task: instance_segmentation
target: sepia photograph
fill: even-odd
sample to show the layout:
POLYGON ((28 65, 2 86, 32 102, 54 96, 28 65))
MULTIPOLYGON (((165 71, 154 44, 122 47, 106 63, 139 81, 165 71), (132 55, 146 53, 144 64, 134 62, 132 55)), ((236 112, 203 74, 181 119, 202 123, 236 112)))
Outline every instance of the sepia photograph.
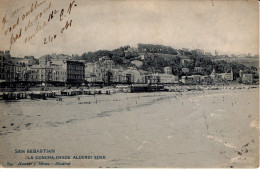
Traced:
POLYGON ((0 168, 229 168, 259 168, 259 2, 255 0, 183 0, 96 0, 0 0, 0 168))

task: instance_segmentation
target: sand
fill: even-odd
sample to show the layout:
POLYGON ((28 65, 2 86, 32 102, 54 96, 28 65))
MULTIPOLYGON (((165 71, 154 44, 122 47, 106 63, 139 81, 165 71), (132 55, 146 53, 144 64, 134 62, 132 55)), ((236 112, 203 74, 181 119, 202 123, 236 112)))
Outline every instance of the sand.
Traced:
POLYGON ((84 95, 77 97, 64 97, 62 102, 55 99, 38 100, 0 101, 1 115, 0 124, 0 161, 3 166, 8 167, 7 162, 13 163, 13 167, 20 167, 19 162, 49 162, 49 165, 26 165, 21 167, 99 167, 105 168, 116 167, 163 167, 186 168, 254 168, 258 166, 259 158, 259 133, 258 88, 256 89, 226 90, 214 90, 178 93, 170 92, 144 93, 120 93, 112 95, 102 95, 90 96, 84 95), (92 156, 92 159, 62 159, 57 160, 35 159, 35 154, 15 153, 15 150, 40 149, 55 149, 55 154, 38 154, 36 155, 71 156, 92 156), (55 165, 56 162, 71 164, 69 165, 55 165), (99 155, 105 159, 93 159, 99 155), (34 159, 26 159, 33 155, 34 159))

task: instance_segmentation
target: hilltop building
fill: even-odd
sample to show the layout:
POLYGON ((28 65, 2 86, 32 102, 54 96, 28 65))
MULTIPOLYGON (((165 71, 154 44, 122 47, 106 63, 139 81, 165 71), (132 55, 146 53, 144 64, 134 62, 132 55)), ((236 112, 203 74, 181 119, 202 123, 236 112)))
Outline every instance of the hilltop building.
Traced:
POLYGON ((141 67, 143 65, 143 61, 139 60, 134 60, 130 62, 132 63, 130 64, 133 64, 137 67, 141 67))
POLYGON ((200 49, 197 49, 195 50, 198 55, 204 55, 204 50, 200 49))
POLYGON ((205 52, 205 56, 211 56, 213 55, 209 52, 205 52))

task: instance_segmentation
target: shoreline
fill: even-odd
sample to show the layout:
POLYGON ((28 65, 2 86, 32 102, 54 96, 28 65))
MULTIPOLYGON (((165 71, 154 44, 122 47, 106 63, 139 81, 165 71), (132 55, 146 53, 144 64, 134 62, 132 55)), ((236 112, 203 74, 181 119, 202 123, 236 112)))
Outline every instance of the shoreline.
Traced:
MULTIPOLYGON (((70 89, 66 88, 49 90, 49 91, 44 90, 40 91, 24 91, 4 92, 0 92, 0 100, 6 100, 29 99, 42 99, 47 100, 47 98, 57 98, 67 96, 90 95, 96 95, 105 94, 109 95, 119 93, 135 93, 140 92, 138 93, 151 92, 180 92, 178 93, 184 92, 195 91, 218 90, 227 90, 246 89, 259 88, 259 85, 252 85, 236 84, 234 85, 194 85, 172 86, 164 86, 161 88, 157 90, 157 85, 151 90, 149 91, 149 87, 145 86, 148 90, 142 90, 142 88, 138 91, 139 86, 137 84, 137 90, 135 90, 131 88, 136 86, 135 85, 131 86, 118 86, 114 87, 108 86, 100 88, 98 87, 86 87, 72 88, 70 89)), ((61 100, 62 102, 62 99, 58 99, 61 100)))

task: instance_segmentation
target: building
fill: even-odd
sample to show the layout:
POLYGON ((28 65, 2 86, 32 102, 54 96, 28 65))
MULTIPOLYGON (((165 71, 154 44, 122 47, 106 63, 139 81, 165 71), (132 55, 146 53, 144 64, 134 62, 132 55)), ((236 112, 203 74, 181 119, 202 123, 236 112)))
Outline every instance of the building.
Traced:
POLYGON ((187 48, 182 48, 183 51, 189 51, 189 49, 187 48))
POLYGON ((246 84, 252 84, 253 80, 253 75, 251 74, 242 74, 242 82, 246 84))
POLYGON ((234 77, 233 79, 233 72, 232 67, 230 73, 227 73, 226 71, 224 78, 225 79, 229 81, 233 81, 234 77))
POLYGON ((142 70, 139 70, 139 71, 141 78, 141 83, 145 83, 144 84, 150 83, 151 76, 152 74, 150 72, 142 70))
POLYGON ((246 58, 248 56, 245 54, 241 54, 236 56, 238 57, 236 58, 246 58))
POLYGON ((213 55, 209 52, 205 52, 205 56, 211 56, 213 55))
POLYGON ((30 66, 38 64, 38 60, 33 57, 35 56, 26 56, 23 58, 21 58, 16 61, 19 62, 19 63, 24 65, 25 66, 30 66))
POLYGON ((209 76, 201 76, 201 83, 203 84, 207 84, 212 83, 212 78, 209 76))
POLYGON ((30 69, 26 70, 25 70, 23 74, 23 77, 24 75, 23 81, 30 82, 38 82, 39 80, 39 72, 37 70, 33 70, 30 69))
POLYGON ((11 62, 7 62, 5 63, 4 64, 4 75, 3 79, 8 82, 22 81, 23 79, 23 77, 22 73, 25 67, 18 63, 19 64, 15 63, 17 64, 11 62))
POLYGON ((95 71, 98 65, 97 63, 89 62, 85 64, 85 72, 94 73, 95 73, 95 71))
POLYGON ((90 82, 102 82, 103 77, 102 72, 102 71, 98 62, 93 63, 89 62, 90 63, 86 63, 85 66, 85 81, 90 82))
POLYGON ((198 55, 204 55, 204 50, 200 49, 197 49, 195 50, 198 55))
POLYGON ((139 56, 141 60, 143 60, 149 57, 150 57, 148 53, 139 53, 139 56))
POLYGON ((6 74, 5 69, 7 64, 11 63, 10 58, 10 51, 0 51, 0 80, 6 80, 6 74))
POLYGON ((53 70, 52 71, 52 82, 60 82, 65 83, 67 78, 66 78, 67 76, 66 69, 62 68, 62 66, 54 65, 52 65, 53 70))
POLYGON ((194 71, 198 73, 202 73, 204 69, 201 67, 194 67, 194 71))
POLYGON ((2 80, 8 82, 22 81, 23 79, 23 71, 25 68, 21 63, 17 62, 11 58, 10 51, 0 51, 0 80, 2 80))
POLYGON ((125 57, 134 56, 138 56, 138 49, 133 47, 129 47, 128 49, 124 51, 125 55, 125 57))
POLYGON ((103 67, 106 69, 110 69, 115 68, 115 62, 112 60, 104 60, 102 64, 102 68, 103 67))
POLYGON ((232 81, 234 79, 233 76, 233 71, 231 67, 230 73, 224 72, 226 73, 216 73, 215 69, 213 69, 212 74, 211 72, 210 76, 213 80, 214 81, 221 81, 225 80, 228 81, 232 81))
POLYGON ((123 72, 121 73, 123 73, 122 77, 123 77, 125 83, 140 83, 142 82, 142 78, 140 72, 134 68, 129 68, 123 72))
POLYGON ((102 73, 102 81, 104 81, 106 83, 120 83, 124 82, 123 74, 124 70, 122 69, 105 69, 102 73))
POLYGON ((99 58, 99 67, 105 69, 110 69, 115 68, 115 62, 113 60, 109 60, 111 59, 107 56, 102 56, 104 57, 99 58))
POLYGON ((166 67, 164 67, 164 73, 167 74, 172 74, 172 68, 168 66, 166 67))
POLYGON ((99 58, 99 62, 104 62, 105 60, 109 60, 111 59, 107 56, 104 56, 99 58))
MULTIPOLYGON (((5 80, 5 67, 4 62, 0 61, 0 80, 5 80)), ((0 56, 0 58, 1 58, 1 57, 0 56)))
POLYGON ((21 63, 28 66, 36 65, 38 62, 38 60, 33 57, 35 56, 25 56, 25 57, 20 59, 19 62, 20 63, 21 63))
POLYGON ((30 70, 38 73, 38 80, 39 82, 43 82, 43 83, 52 81, 53 77, 52 76, 53 72, 53 68, 49 66, 43 65, 34 65, 28 68, 30 70))
POLYGON ((76 61, 71 61, 69 60, 64 62, 63 67, 66 71, 67 76, 66 77, 66 83, 68 84, 75 85, 79 85, 83 83, 85 79, 85 67, 84 63, 76 61))
POLYGON ((106 70, 104 74, 103 81, 106 83, 123 83, 127 84, 134 83, 140 83, 142 82, 142 78, 140 73, 139 72, 139 71, 134 68, 128 67, 130 68, 125 69, 121 68, 115 69, 110 69, 106 70))
POLYGON ((171 84, 178 83, 178 77, 174 75, 172 75, 172 68, 167 66, 167 67, 164 68, 164 73, 152 73, 154 74, 144 71, 139 71, 140 73, 141 78, 142 76, 142 83, 160 84, 171 84))
POLYGON ((198 84, 202 82, 202 78, 205 79, 205 77, 201 75, 192 75, 190 76, 184 76, 181 78, 181 82, 185 84, 198 84))
POLYGON ((134 47, 129 47, 128 49, 123 52, 138 52, 138 49, 134 47))
POLYGON ((160 80, 159 77, 158 73, 154 73, 156 74, 151 74, 150 77, 149 84, 158 84, 160 80))
POLYGON ((25 66, 18 62, 18 61, 16 60, 20 58, 11 58, 10 51, 0 51, 0 80, 2 80, 8 82, 23 81, 23 71, 25 70, 25 66))
POLYGON ((224 59, 228 58, 228 55, 220 55, 220 57, 219 55, 220 59, 224 59))
POLYGON ((237 56, 233 54, 231 54, 232 59, 233 58, 237 58, 237 56))
POLYGON ((152 74, 151 77, 151 83, 162 84, 173 84, 178 83, 178 77, 174 75, 170 74, 162 73, 154 73, 156 74, 152 74))
POLYGON ((50 55, 44 55, 45 56, 41 56, 39 59, 39 65, 44 66, 50 66, 52 58, 52 56, 50 55))
POLYGON ((141 67, 143 65, 143 61, 139 60, 134 60, 130 62, 132 63, 130 64, 133 64, 137 67, 141 67))
POLYGON ((50 63, 53 65, 61 65, 62 67, 64 60, 67 61, 65 60, 70 60, 71 57, 67 55, 63 54, 60 54, 52 53, 51 58, 52 56, 50 63))
POLYGON ((141 82, 139 83, 154 84, 174 84, 179 82, 178 80, 178 76, 172 75, 173 74, 163 73, 152 73, 145 71, 139 70, 140 75, 141 79, 141 82))
POLYGON ((50 56, 49 54, 47 55, 41 56, 39 59, 39 64, 42 65, 48 66, 53 65, 60 65, 62 66, 64 62, 64 61, 69 60, 70 60, 71 57, 67 55, 63 54, 59 54, 53 53, 50 56))
POLYGON ((182 68, 182 71, 184 74, 189 73, 189 68, 182 68))
POLYGON ((4 51, 0 51, 0 80, 5 80, 5 65, 7 62, 6 55, 4 51))
POLYGON ((194 84, 194 78, 191 76, 182 76, 181 81, 182 83, 187 84, 194 84))
POLYGON ((85 66, 85 81, 90 82, 95 82, 94 67, 95 69, 94 65, 95 67, 95 63, 86 63, 85 66))

